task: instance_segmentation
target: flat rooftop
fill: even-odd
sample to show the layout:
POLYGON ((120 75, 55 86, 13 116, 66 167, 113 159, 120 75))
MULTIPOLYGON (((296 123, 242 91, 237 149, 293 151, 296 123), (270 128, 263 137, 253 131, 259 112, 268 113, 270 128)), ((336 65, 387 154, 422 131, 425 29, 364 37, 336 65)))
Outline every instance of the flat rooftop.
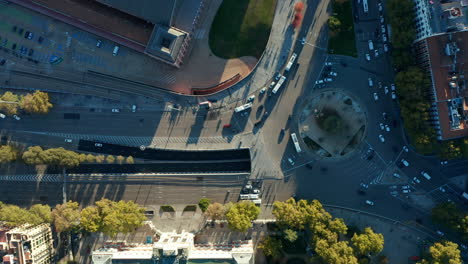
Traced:
POLYGON ((468 83, 465 77, 465 73, 468 72, 468 31, 461 31, 463 32, 450 33, 434 36, 427 38, 427 45, 430 56, 430 64, 432 79, 436 97, 435 101, 439 115, 440 130, 442 139, 448 139, 468 136, 468 83))

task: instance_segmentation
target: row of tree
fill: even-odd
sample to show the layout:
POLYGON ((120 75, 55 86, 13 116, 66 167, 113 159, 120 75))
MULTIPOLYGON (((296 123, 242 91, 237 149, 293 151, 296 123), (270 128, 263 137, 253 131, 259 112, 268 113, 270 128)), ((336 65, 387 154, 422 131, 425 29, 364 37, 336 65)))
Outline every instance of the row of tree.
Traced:
POLYGON ((109 155, 96 155, 79 153, 61 148, 52 148, 44 150, 39 146, 33 146, 29 148, 21 154, 17 148, 8 145, 0 146, 0 163, 12 162, 20 156, 26 164, 35 165, 42 165, 42 164, 59 166, 64 167, 75 167, 82 163, 101 163, 105 162, 111 164, 116 162, 119 164, 127 163, 128 164, 133 164, 134 160, 132 156, 125 157, 120 155, 116 157, 109 155))
MULTIPOLYGON (((246 232, 252 225, 252 221, 258 218, 258 216, 260 213, 260 208, 256 206, 253 202, 249 201, 242 201, 235 203, 229 203, 225 205, 218 203, 212 203, 207 206, 205 212, 206 216, 213 221, 218 220, 222 220, 226 219, 228 223, 228 226, 231 230, 241 232, 246 232)), ((210 200, 206 199, 199 203, 205 204, 210 200)), ((200 206, 203 212, 204 207, 200 206)))
POLYGON ((444 227, 452 230, 461 236, 464 240, 468 240, 468 212, 462 209, 452 202, 448 202, 439 204, 432 209, 431 216, 433 222, 444 227))
POLYGON ((48 93, 43 92, 39 91, 35 91, 34 93, 28 93, 24 95, 20 95, 10 92, 6 92, 0 96, 0 111, 4 112, 8 115, 13 115, 17 114, 19 109, 20 109, 27 113, 33 113, 44 114, 48 113, 53 106, 50 101, 48 93))
POLYGON ((142 226, 146 218, 144 214, 145 209, 136 204, 132 201, 111 201, 107 199, 103 199, 90 206, 80 209, 80 205, 76 202, 70 201, 63 204, 58 204, 52 209, 47 205, 36 204, 28 209, 22 208, 15 205, 4 204, 0 202, 0 221, 6 225, 12 227, 16 227, 26 223, 36 225, 44 223, 53 224, 57 232, 77 232, 81 230, 89 232, 101 232, 114 238, 119 233, 127 234, 142 226))
MULTIPOLYGON (((351 244, 347 241, 341 241, 340 237, 348 233, 348 228, 342 219, 338 218, 334 218, 325 210, 320 202, 316 200, 309 202, 305 200, 296 201, 295 199, 291 198, 284 202, 276 201, 273 206, 273 215, 276 217, 277 223, 290 241, 297 237, 297 233, 307 231, 311 233, 311 244, 314 248, 317 254, 325 263, 346 264, 357 264, 359 259, 366 259, 369 255, 373 255, 382 251, 384 243, 384 239, 382 234, 375 233, 371 228, 366 228, 364 232, 351 234, 351 244)), ((261 247, 268 256, 277 256, 281 253, 277 251, 282 247, 280 239, 270 237, 262 242, 261 247)))
POLYGON ((396 80, 397 91, 399 98, 401 112, 404 122, 405 129, 413 144, 418 152, 424 154, 437 154, 443 159, 455 159, 463 157, 468 158, 468 140, 457 140, 445 141, 441 143, 437 141, 435 131, 428 123, 429 116, 428 112, 431 100, 429 95, 430 83, 430 78, 427 72, 416 65, 413 54, 412 47, 416 36, 414 18, 415 3, 411 0, 389 0, 386 5, 387 9, 388 20, 392 28, 392 32, 391 39, 393 48, 392 52, 393 64, 397 71, 396 80))

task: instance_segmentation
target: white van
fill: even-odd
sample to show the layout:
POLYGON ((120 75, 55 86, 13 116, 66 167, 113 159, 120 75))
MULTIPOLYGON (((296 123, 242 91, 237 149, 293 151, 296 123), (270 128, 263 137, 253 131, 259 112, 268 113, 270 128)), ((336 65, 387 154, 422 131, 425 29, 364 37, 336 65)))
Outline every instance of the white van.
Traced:
POLYGON ((117 56, 117 55, 119 51, 119 46, 115 46, 113 50, 113 56, 117 56))
POLYGON ((430 175, 426 172, 425 171, 421 171, 421 175, 427 179, 428 180, 430 180, 431 179, 430 175))
POLYGON ((370 50, 374 50, 374 48, 372 40, 368 40, 368 45, 370 50))

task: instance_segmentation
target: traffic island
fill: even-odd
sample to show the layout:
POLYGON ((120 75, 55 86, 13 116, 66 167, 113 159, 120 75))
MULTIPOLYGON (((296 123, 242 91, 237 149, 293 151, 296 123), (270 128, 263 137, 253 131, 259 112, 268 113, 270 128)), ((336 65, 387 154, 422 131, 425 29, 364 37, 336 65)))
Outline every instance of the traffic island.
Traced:
POLYGON ((363 140, 367 121, 366 117, 359 104, 349 95, 340 91, 326 91, 312 97, 304 107, 300 115, 299 122, 299 126, 300 136, 311 152, 324 158, 336 158, 343 157, 355 150, 363 140))

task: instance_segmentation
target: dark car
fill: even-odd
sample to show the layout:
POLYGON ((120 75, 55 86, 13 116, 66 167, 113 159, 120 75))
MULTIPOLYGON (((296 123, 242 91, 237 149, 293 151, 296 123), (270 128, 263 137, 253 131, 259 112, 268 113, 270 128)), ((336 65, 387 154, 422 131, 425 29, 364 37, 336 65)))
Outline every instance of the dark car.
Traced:
POLYGON ((20 28, 19 27, 18 34, 21 35, 22 35, 24 31, 24 29, 20 28))
POLYGON ((17 26, 16 25, 12 27, 12 32, 16 32, 17 30, 17 26))
POLYGON ((17 44, 15 43, 13 43, 11 48, 12 50, 16 50, 17 44))
POLYGON ((24 35, 24 39, 25 37, 27 39, 29 35, 30 32, 28 31, 26 31, 24 35))
POLYGON ((37 40, 39 44, 43 44, 42 43, 44 39, 42 36, 39 36, 38 40, 37 40))
POLYGON ((0 66, 3 66, 6 62, 5 58, 4 60, 3 58, 0 62, 0 66))
POLYGON ((308 163, 309 164, 307 164, 304 166, 308 169, 313 169, 313 166, 312 165, 308 163))
POLYGON ((374 156, 374 150, 371 148, 369 148, 366 153, 366 158, 367 160, 371 160, 374 156))
POLYGON ((34 54, 34 50, 32 49, 30 49, 28 53, 28 56, 32 56, 34 54))

